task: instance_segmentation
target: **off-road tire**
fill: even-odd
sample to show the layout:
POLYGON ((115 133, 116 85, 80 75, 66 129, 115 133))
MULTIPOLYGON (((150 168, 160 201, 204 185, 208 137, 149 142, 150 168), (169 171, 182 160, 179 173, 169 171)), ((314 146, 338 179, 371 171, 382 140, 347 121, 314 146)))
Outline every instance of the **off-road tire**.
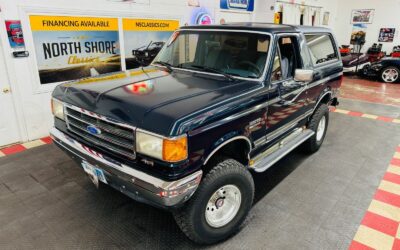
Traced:
POLYGON ((237 232, 245 219, 252 205, 254 196, 254 184, 252 176, 245 166, 233 159, 221 158, 219 162, 216 162, 214 167, 204 176, 201 183, 195 193, 185 206, 173 212, 176 222, 185 235, 194 242, 201 244, 212 244, 223 240, 237 232), (207 223, 205 213, 208 202, 213 193, 222 187, 229 184, 237 186, 241 193, 241 201, 239 209, 235 217, 229 223, 222 227, 214 228, 207 223))
POLYGON ((325 138, 329 122, 329 109, 327 105, 325 104, 320 104, 315 111, 310 120, 308 124, 308 129, 314 130, 315 134, 306 141, 302 146, 303 151, 308 154, 311 154, 319 150, 325 138), (322 137, 318 142, 317 138, 317 129, 320 121, 322 117, 324 117, 325 115, 325 128, 324 133, 322 137))

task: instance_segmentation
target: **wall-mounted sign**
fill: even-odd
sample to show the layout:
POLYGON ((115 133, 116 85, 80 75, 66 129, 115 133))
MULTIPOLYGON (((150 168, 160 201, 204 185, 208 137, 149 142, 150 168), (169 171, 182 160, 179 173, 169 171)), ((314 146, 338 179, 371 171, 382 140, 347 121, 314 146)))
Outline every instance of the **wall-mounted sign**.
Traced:
POLYGON ((379 35, 378 42, 393 42, 395 34, 395 28, 381 28, 380 31, 379 35))
POLYGON ((10 45, 12 48, 16 48, 23 47, 24 45, 24 41, 23 34, 21 26, 21 22, 18 20, 6 20, 5 23, 8 37, 10 45))
POLYGON ((365 44, 365 42, 367 26, 366 24, 355 24, 354 23, 353 28, 351 35, 351 39, 350 44, 355 45, 361 45, 365 44))
POLYGON ((42 84, 67 81, 100 74, 113 72, 121 70, 120 50, 118 28, 118 18, 112 18, 84 17, 60 16, 38 16, 34 15, 30 17, 30 23, 32 31, 41 85, 42 84))
POLYGON ((207 13, 199 13, 196 19, 196 24, 201 25, 207 25, 212 24, 212 19, 211 15, 210 15, 207 13))
POLYGON ((248 11, 252 12, 254 9, 254 0, 220 0, 220 7, 221 9, 234 10, 239 10, 248 11))
POLYGON ((356 24, 365 24, 372 23, 374 15, 374 11, 376 10, 370 9, 358 9, 356 10, 352 10, 351 17, 351 23, 356 24))
POLYGON ((164 20, 142 19, 123 19, 124 41, 124 46, 126 66, 127 69, 131 69, 150 64, 151 62, 161 49, 171 35, 173 31, 179 28, 179 21, 175 20, 164 20))

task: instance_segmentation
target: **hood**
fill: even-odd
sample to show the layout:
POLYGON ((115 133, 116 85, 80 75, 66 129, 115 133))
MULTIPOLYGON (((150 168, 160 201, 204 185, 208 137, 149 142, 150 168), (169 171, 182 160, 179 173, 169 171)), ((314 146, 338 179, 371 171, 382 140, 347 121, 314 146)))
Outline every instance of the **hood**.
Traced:
POLYGON ((122 72, 91 78, 84 79, 59 85, 53 93, 53 97, 75 106, 103 115, 112 119, 164 135, 169 135, 172 125, 179 119, 196 111, 201 110, 208 106, 260 86, 258 82, 252 81, 241 81, 231 82, 220 76, 215 76, 199 73, 176 70, 170 73, 159 68, 150 66, 145 68, 122 72), (148 117, 157 117, 157 119, 145 119, 148 117), (173 109, 164 107, 172 106, 173 109))

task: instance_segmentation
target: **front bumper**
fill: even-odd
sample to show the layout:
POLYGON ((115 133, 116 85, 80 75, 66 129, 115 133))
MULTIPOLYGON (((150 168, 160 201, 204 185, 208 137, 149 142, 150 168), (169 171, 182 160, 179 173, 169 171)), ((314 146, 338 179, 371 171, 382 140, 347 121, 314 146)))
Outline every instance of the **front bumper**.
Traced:
POLYGON ((202 171, 200 170, 190 175, 175 181, 165 181, 142 172, 107 157, 91 149, 75 140, 59 130, 53 127, 50 134, 55 144, 78 162, 86 161, 92 165, 103 170, 108 184, 114 188, 127 195, 135 200, 155 206, 168 209, 180 206, 191 197, 199 185, 202 175, 202 171))

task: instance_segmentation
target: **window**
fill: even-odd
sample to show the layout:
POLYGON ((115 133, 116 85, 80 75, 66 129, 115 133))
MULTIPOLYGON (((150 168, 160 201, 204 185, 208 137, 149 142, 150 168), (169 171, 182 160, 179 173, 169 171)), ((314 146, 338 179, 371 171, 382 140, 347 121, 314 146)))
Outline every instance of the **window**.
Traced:
POLYGON ((274 57, 273 67, 271 75, 271 82, 289 79, 294 77, 295 70, 298 68, 301 68, 301 62, 299 54, 298 45, 296 37, 292 36, 288 36, 284 37, 280 37, 278 40, 278 49, 274 57))
POLYGON ((279 81, 282 80, 282 76, 281 65, 280 59, 278 51, 276 51, 275 54, 274 58, 273 67, 271 75, 271 77, 270 81, 273 82, 279 81))
POLYGON ((310 50, 311 58, 314 64, 319 64, 333 60, 339 59, 338 58, 337 53, 335 49, 334 48, 334 44, 330 35, 326 34, 314 34, 312 35, 305 35, 306 40, 308 46, 310 50))
POLYGON ((216 31, 180 31, 175 33, 155 60, 167 62, 175 67, 215 73, 220 72, 226 74, 248 78, 260 78, 263 74, 266 63, 270 42, 269 36, 264 34, 240 32, 216 31))

